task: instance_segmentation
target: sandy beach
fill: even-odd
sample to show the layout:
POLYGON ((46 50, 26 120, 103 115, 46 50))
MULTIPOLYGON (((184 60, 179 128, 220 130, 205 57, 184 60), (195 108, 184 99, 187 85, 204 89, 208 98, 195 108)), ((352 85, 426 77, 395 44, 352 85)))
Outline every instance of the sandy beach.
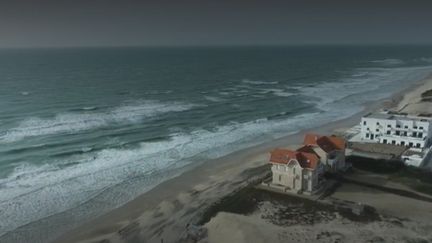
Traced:
MULTIPOLYGON (((270 171, 266 167, 269 152, 272 148, 293 146, 301 141, 305 132, 311 131, 326 134, 330 134, 337 130, 350 127, 358 123, 362 115, 380 108, 389 108, 397 106, 399 110, 406 112, 419 112, 431 107, 429 103, 420 99, 422 93, 432 88, 432 78, 429 77, 410 89, 402 91, 385 100, 366 105, 366 109, 349 118, 304 131, 263 144, 236 152, 218 159, 207 161, 196 168, 161 184, 130 202, 59 237, 53 242, 113 242, 176 242, 185 231, 185 226, 189 223, 196 224, 207 208, 225 196, 246 186, 252 182, 258 180, 270 171)), ((208 229, 208 242, 305 242, 318 241, 317 236, 325 232, 320 239, 324 242, 340 241, 367 238, 374 242, 398 240, 404 237, 414 238, 420 235, 432 239, 426 225, 421 226, 418 222, 426 222, 432 215, 432 204, 411 199, 402 200, 391 195, 379 194, 373 190, 365 191, 349 184, 342 186, 332 197, 351 200, 358 199, 377 208, 378 212, 387 215, 385 220, 366 223, 349 221, 337 215, 333 218, 311 225, 303 225, 279 226, 270 224, 262 218, 260 212, 247 216, 228 213, 220 213, 205 225, 208 229), (402 231, 399 224, 393 222, 395 217, 391 217, 392 213, 408 219, 402 222, 404 226, 402 231), (417 205, 422 214, 409 214, 414 210, 408 205, 417 205), (389 203, 399 200, 404 206, 396 206, 392 209, 389 203)))

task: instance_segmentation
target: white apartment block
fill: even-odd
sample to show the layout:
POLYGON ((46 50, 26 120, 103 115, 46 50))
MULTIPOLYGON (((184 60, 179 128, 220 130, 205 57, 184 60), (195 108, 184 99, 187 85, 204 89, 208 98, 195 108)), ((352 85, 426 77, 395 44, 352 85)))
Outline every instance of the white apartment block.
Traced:
POLYGON ((412 116, 397 114, 393 114, 386 112, 379 113, 373 113, 362 117, 361 124, 361 139, 365 141, 396 145, 422 149, 428 147, 430 144, 432 135, 431 122, 432 122, 431 118, 412 116))

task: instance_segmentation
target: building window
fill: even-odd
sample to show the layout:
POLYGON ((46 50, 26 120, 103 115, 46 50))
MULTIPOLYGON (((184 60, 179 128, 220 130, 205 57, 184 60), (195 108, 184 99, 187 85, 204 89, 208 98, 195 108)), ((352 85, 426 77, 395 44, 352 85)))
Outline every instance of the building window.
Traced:
POLYGON ((420 148, 421 144, 420 146, 420 143, 417 143, 416 146, 418 148, 420 148))
POLYGON ((401 141, 400 145, 403 146, 405 145, 405 142, 403 141, 401 141))
POLYGON ((405 136, 407 136, 407 132, 406 131, 402 134, 405 136))
POLYGON ((379 129, 376 129, 376 132, 379 132, 379 129))
POLYGON ((366 125, 366 121, 365 122, 364 120, 363 125, 366 125))
POLYGON ((409 126, 405 125, 405 129, 408 129, 408 127, 409 126))
POLYGON ((395 145, 396 143, 396 141, 394 140, 392 140, 392 144, 395 145))
POLYGON ((380 125, 378 121, 376 124, 376 125, 380 125))
POLYGON ((412 135, 413 137, 417 137, 417 132, 413 132, 412 135))
POLYGON ((283 176, 279 175, 279 182, 281 182, 282 178, 282 177, 283 176))
POLYGON ((387 139, 383 139, 383 143, 386 144, 387 144, 387 139))
POLYGON ((389 136, 391 133, 391 131, 389 130, 386 132, 389 136))
POLYGON ((396 131, 395 133, 396 135, 400 135, 400 131, 396 131))
POLYGON ((423 130, 423 127, 419 127, 419 129, 423 130))
POLYGON ((421 132, 419 132, 418 135, 419 138, 422 138, 423 137, 423 133, 421 132))
POLYGON ((369 133, 367 133, 366 136, 366 138, 369 138, 369 133))
POLYGON ((402 127, 400 125, 396 125, 397 129, 398 128, 402 127))
POLYGON ((417 126, 412 127, 415 129, 417 129, 417 126))
POLYGON ((389 128, 391 128, 391 125, 389 124, 386 126, 389 128))
POLYGON ((413 147, 413 143, 411 141, 409 144, 409 147, 413 147))

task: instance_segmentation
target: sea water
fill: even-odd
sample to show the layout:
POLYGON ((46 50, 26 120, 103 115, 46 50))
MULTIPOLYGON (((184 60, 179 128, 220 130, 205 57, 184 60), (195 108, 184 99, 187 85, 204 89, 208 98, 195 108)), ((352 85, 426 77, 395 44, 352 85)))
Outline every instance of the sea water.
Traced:
POLYGON ((293 46, 286 47, 107 48, 35 49, 0 50, 0 242, 44 242, 81 222, 102 214, 129 201, 160 183, 196 166, 211 158, 216 158, 246 147, 272 140, 297 131, 348 117, 361 110, 365 103, 388 97, 393 93, 411 86, 417 81, 432 73, 432 46, 293 46))

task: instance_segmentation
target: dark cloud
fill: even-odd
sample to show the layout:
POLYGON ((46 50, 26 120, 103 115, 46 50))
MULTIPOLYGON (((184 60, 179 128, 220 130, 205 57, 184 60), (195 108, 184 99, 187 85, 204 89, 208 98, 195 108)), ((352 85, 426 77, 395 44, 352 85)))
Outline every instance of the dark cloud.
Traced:
POLYGON ((363 1, 301 0, 296 1, 258 0, 241 1, 229 0, 199 1, 179 0, 175 1, 161 0, 157 1, 133 0, 55 0, 18 0, 4 1, 0 0, 0 47, 41 46, 111 46, 134 45, 201 45, 310 44, 319 43, 324 44, 343 43, 347 44, 366 43, 432 43, 432 1, 405 1, 367 0, 363 1))

